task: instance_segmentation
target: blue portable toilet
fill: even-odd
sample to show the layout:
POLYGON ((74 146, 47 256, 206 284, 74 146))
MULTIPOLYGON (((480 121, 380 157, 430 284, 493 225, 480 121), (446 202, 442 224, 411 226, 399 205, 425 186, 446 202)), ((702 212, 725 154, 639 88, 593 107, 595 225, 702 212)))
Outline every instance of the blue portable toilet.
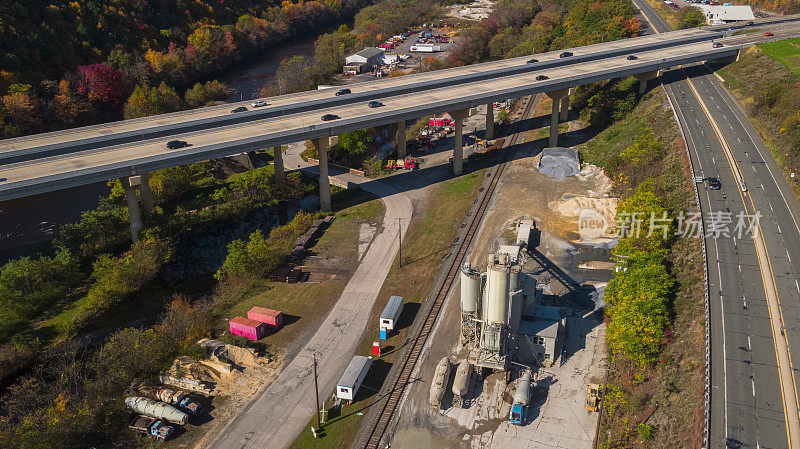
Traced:
POLYGON ((379 339, 382 340, 386 340, 387 338, 387 330, 383 328, 382 327, 379 331, 379 339))

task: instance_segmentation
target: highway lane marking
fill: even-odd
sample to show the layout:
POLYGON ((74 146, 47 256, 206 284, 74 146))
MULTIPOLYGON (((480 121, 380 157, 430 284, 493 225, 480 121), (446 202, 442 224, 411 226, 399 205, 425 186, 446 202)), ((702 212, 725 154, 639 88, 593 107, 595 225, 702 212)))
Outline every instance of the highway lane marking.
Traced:
MULTIPOLYGON (((767 305, 769 310, 773 341, 779 373, 781 392, 786 420, 787 438, 790 447, 800 447, 800 416, 798 412, 797 392, 794 371, 792 364, 781 307, 770 259, 766 247, 759 222, 757 226, 758 230, 753 237, 757 252, 767 305), (784 356, 790 366, 788 373, 783 372, 787 369, 780 361, 782 350, 786 352, 784 356), (784 342, 779 350, 776 328, 777 324, 784 342), (792 389, 784 388, 784 383, 790 377, 792 381, 792 389), (776 311, 774 311, 770 301, 774 297, 776 311), (769 279, 766 275, 765 268, 769 269, 769 279), (767 267, 764 267, 764 259, 766 259, 767 267)), ((691 79, 687 76, 687 82, 711 124, 721 144, 730 168, 734 175, 739 177, 739 181, 744 185, 738 165, 730 152, 730 149, 725 138, 694 85, 691 79)), ((746 212, 747 208, 744 195, 741 189, 737 189, 746 212)), ((750 192, 745 192, 749 199, 754 212, 755 208, 750 192)))
POLYGON ((796 288, 798 292, 799 294, 800 292, 800 284, 797 279, 795 279, 796 287, 796 288))

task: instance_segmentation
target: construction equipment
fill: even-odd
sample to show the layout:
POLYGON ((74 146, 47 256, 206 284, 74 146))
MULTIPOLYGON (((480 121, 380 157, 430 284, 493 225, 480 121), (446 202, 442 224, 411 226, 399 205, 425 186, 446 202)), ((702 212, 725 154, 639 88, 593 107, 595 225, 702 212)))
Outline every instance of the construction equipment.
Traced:
POLYGON ((451 365, 449 361, 448 357, 443 357, 440 361, 435 370, 430 391, 429 403, 434 407, 438 408, 444 395, 446 386, 448 382, 451 369, 451 365))
POLYGON ((138 414, 130 423, 128 427, 133 430, 152 437, 165 442, 172 434, 174 430, 172 426, 167 425, 163 420, 138 414))
POLYGON ((140 380, 136 380, 131 386, 132 393, 151 399, 159 401, 176 406, 183 411, 193 415, 199 412, 201 408, 199 404, 184 392, 174 389, 167 388, 163 385, 157 383, 140 380))
POLYGON ((595 412, 599 410, 600 396, 600 386, 597 384, 589 384, 588 389, 586 403, 586 409, 590 411, 595 411, 595 412))
POLYGON ((391 159, 387 161, 387 168, 400 169, 413 170, 418 168, 418 159, 410 156, 403 159, 399 159, 395 160, 391 159))
POLYGON ((525 372, 519 382, 513 397, 513 403, 510 415, 510 421, 515 424, 520 425, 525 424, 525 416, 530 396, 531 372, 525 372))

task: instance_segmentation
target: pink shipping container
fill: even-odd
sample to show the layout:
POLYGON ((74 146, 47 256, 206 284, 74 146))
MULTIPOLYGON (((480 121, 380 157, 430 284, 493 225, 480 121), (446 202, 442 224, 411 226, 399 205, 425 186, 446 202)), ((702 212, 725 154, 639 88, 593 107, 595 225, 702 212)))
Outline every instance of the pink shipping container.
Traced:
POLYGON ((247 315, 249 319, 264 323, 268 326, 277 330, 282 327, 282 312, 277 310, 269 309, 256 306, 248 311, 247 315))
POLYGON ((266 325, 262 322, 238 316, 230 320, 230 333, 254 340, 257 340, 263 337, 266 333, 266 325))

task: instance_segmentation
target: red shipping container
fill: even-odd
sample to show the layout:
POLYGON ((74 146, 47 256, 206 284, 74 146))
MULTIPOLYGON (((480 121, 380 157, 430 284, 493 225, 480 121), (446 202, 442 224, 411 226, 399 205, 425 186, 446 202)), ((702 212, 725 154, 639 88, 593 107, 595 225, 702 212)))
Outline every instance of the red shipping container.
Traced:
POLYGON ((263 337, 266 333, 266 325, 258 321, 238 316, 230 320, 230 333, 254 340, 257 340, 263 337))
POLYGON ((269 327, 276 329, 280 329, 282 325, 282 312, 277 310, 263 308, 261 307, 255 306, 248 311, 247 316, 250 319, 264 323, 269 327))

